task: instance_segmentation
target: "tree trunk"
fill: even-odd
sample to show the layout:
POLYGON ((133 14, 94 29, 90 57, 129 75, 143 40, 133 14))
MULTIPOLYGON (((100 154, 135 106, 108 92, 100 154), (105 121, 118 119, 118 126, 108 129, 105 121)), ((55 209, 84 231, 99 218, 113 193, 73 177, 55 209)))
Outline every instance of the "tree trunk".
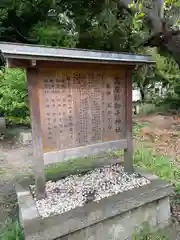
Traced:
POLYGON ((166 55, 167 53, 174 58, 174 59, 179 66, 180 66, 180 30, 179 33, 176 31, 171 31, 171 33, 168 33, 168 37, 166 34, 163 36, 159 34, 155 36, 153 36, 148 39, 141 45, 146 46, 158 47, 159 53, 162 55, 166 55))
POLYGON ((5 62, 6 62, 1 50, 0 51, 0 68, 3 66, 5 66, 5 62))
MULTIPOLYGON (((143 41, 141 45, 148 46, 157 46, 161 54, 167 54, 167 53, 171 55, 180 67, 180 31, 178 30, 172 30, 172 27, 173 23, 171 23, 164 19, 164 0, 152 0, 151 8, 148 8, 144 6, 143 5, 142 10, 145 14, 145 19, 149 24, 152 33, 150 38, 149 38, 145 41, 143 41)), ((131 4, 133 0, 120 0, 119 5, 119 7, 123 7, 127 9, 132 14, 138 9, 138 3, 135 3, 137 7, 137 8, 135 8, 129 9, 129 4, 131 4)))
POLYGON ((145 92, 143 88, 140 88, 141 100, 144 104, 145 98, 145 92))

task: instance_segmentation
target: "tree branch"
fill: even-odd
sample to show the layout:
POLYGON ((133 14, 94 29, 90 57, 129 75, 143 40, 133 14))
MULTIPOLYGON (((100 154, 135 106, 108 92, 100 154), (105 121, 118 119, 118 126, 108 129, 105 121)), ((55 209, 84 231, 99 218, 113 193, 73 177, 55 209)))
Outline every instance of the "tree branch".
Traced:
MULTIPOLYGON (((166 21, 164 18, 164 0, 152 0, 153 2, 152 6, 153 5, 151 9, 144 6, 142 8, 142 12, 146 13, 145 14, 145 19, 150 23, 151 29, 151 36, 147 39, 139 44, 137 45, 140 46, 150 46, 154 47, 154 46, 158 47, 159 51, 164 54, 165 53, 167 53, 171 55, 180 67, 180 31, 178 30, 176 31, 171 28, 173 24, 170 20, 166 21)), ((119 6, 129 9, 128 5, 132 3, 132 0, 120 0, 120 4, 119 6)), ((131 10, 131 14, 132 14, 137 11, 138 11, 138 3, 134 3, 137 5, 137 8, 133 8, 128 11, 130 12, 131 10)))
POLYGON ((19 37, 22 42, 30 44, 37 44, 38 42, 38 40, 36 39, 29 39, 22 35, 20 31, 14 26, 12 24, 12 26, 14 29, 16 33, 19 37))
MULTIPOLYGON (((157 0, 153 0, 152 8, 149 8, 143 5, 141 11, 145 13, 145 18, 151 25, 154 33, 161 32, 162 30, 162 23, 161 18, 159 13, 162 8, 162 1, 164 2, 164 0, 157 0)), ((132 4, 132 0, 120 0, 120 5, 127 9, 129 9, 129 5, 132 4)), ((131 13, 138 11, 138 3, 135 3, 136 8, 131 9, 131 13)))

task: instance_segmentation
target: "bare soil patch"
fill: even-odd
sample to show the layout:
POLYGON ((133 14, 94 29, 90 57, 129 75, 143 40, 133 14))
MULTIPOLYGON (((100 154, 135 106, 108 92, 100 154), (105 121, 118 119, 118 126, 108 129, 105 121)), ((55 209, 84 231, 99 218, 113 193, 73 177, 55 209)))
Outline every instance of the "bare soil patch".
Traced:
POLYGON ((138 123, 145 123, 148 125, 142 128, 141 127, 140 134, 141 138, 144 142, 149 148, 153 148, 159 154, 170 157, 170 158, 178 164, 180 164, 180 118, 172 116, 153 115, 145 117, 142 117, 138 119, 137 120, 138 123))
POLYGON ((25 146, 19 145, 18 145, 10 140, 12 139, 7 139, 3 140, 0 140, 0 225, 4 223, 4 221, 8 219, 10 216, 10 218, 16 216, 17 210, 16 196, 14 186, 14 180, 16 176, 24 173, 24 174, 32 172, 32 146, 30 145, 25 146))
MULTIPOLYGON (((169 157, 169 159, 173 162, 180 168, 180 117, 178 116, 153 115, 149 116, 143 117, 136 119, 137 123, 144 124, 146 125, 140 129, 140 136, 142 141, 145 146, 151 149, 160 155, 169 157)), ((180 194, 175 194, 175 195, 172 199, 171 204, 172 218, 176 228, 177 234, 177 238, 175 239, 180 239, 180 194)))

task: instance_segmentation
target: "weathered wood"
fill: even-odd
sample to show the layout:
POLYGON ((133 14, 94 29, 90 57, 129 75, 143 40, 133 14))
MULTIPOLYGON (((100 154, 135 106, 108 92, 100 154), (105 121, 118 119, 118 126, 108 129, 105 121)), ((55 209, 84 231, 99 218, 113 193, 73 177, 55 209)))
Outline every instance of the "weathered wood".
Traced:
POLYGON ((125 149, 124 154, 124 165, 125 171, 130 173, 134 172, 133 165, 133 148, 132 129, 132 84, 131 71, 127 71, 126 73, 125 90, 125 136, 127 140, 127 149, 125 149))
POLYGON ((58 60, 54 61, 47 60, 45 61, 41 60, 37 60, 37 62, 36 67, 39 68, 43 69, 47 69, 48 72, 51 69, 53 72, 55 68, 62 69, 66 68, 67 69, 82 69, 92 69, 92 70, 96 69, 100 70, 105 71, 105 72, 110 70, 110 71, 114 70, 115 71, 124 70, 124 68, 132 68, 133 63, 121 62, 121 64, 118 64, 118 68, 117 69, 117 64, 113 63, 92 63, 78 62, 74 62, 56 61, 58 60))
POLYGON ((27 74, 27 78, 28 92, 30 105, 31 117, 32 130, 33 142, 33 154, 34 156, 33 161, 35 177, 36 191, 37 198, 40 199, 44 198, 46 194, 45 191, 45 181, 44 164, 43 153, 42 138, 42 134, 40 118, 40 111, 39 96, 39 92, 40 90, 38 86, 39 82, 38 81, 38 70, 34 68, 28 68, 26 72, 27 74))
POLYGON ((45 165, 57 163, 70 160, 71 159, 81 158, 89 156, 91 156, 102 153, 103 152, 107 152, 107 153, 114 150, 125 149, 127 148, 127 140, 125 139, 115 141, 98 143, 85 146, 68 149, 64 149, 64 150, 48 152, 44 153, 44 163, 45 165))
POLYGON ((5 59, 3 54, 1 50, 0 51, 0 66, 5 66, 6 63, 6 59, 5 59))
POLYGON ((122 62, 120 63, 118 69, 116 63, 94 63, 74 62, 69 62, 56 60, 52 61, 48 60, 39 60, 34 58, 32 59, 27 59, 15 58, 9 57, 7 60, 6 58, 7 62, 8 68, 18 68, 16 67, 25 68, 31 68, 32 66, 32 61, 35 61, 36 63, 36 68, 41 69, 47 69, 47 71, 50 71, 50 69, 53 71, 58 68, 59 69, 69 68, 70 69, 83 69, 81 68, 88 69, 93 69, 95 68, 99 70, 105 71, 112 70, 110 71, 114 70, 118 71, 120 69, 128 68, 132 68, 132 65, 134 65, 134 63, 126 62, 122 62))
POLYGON ((7 61, 7 67, 10 68, 26 68, 31 67, 30 62, 30 60, 22 59, 18 59, 8 58, 7 61))
POLYGON ((60 70, 58 68, 53 71, 44 71, 41 69, 38 80, 41 91, 39 96, 41 113, 41 119, 43 135, 43 148, 44 152, 64 150, 82 146, 89 145, 101 142, 108 142, 123 139, 122 132, 124 128, 124 92, 123 92, 125 80, 125 74, 123 70, 100 71, 96 68, 90 70, 83 68, 77 70, 73 68, 69 69, 70 68, 65 68, 60 70))

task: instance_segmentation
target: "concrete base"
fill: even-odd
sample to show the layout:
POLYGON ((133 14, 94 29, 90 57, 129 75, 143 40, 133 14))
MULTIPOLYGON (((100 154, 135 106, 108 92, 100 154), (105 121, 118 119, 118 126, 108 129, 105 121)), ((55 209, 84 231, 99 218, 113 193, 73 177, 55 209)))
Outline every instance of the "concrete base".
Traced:
POLYGON ((5 137, 6 139, 10 139, 14 144, 18 144, 27 145, 32 144, 32 133, 31 129, 21 127, 17 127, 15 128, 7 128, 5 132, 5 137))
POLYGON ((155 176, 148 174, 140 173, 144 176, 151 180, 151 183, 145 186, 118 194, 104 199, 97 203, 92 202, 82 207, 77 208, 63 214, 41 219, 38 213, 32 196, 28 189, 26 189, 19 185, 16 186, 20 212, 20 219, 21 223, 24 228, 25 238, 27 240, 83 240, 119 240, 132 239, 132 236, 141 229, 144 222, 148 222, 151 228, 158 230, 166 227, 171 224, 171 218, 169 196, 172 192, 172 188, 167 182, 160 180, 155 176))

